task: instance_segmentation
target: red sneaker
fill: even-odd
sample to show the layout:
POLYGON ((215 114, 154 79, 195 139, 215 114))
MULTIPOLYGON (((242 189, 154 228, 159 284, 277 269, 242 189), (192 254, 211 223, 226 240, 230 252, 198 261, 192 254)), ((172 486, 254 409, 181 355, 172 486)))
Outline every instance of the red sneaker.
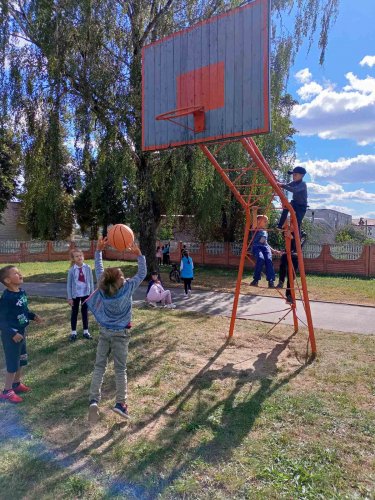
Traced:
POLYGON ((23 401, 23 400, 21 397, 17 396, 13 390, 10 390, 5 393, 3 392, 0 393, 0 400, 3 401, 8 401, 12 403, 19 403, 23 401))
POLYGON ((13 388, 13 389, 16 394, 21 393, 25 393, 31 391, 31 388, 27 386, 22 383, 20 383, 17 387, 13 388))

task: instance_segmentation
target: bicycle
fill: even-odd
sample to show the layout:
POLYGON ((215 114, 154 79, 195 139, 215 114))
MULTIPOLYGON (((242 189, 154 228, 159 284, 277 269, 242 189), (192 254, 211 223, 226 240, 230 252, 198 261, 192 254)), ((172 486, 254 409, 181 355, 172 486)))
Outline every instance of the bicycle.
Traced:
POLYGON ((181 279, 180 277, 180 273, 178 269, 177 264, 173 263, 172 266, 172 268, 169 274, 169 277, 170 281, 178 283, 180 283, 181 279))

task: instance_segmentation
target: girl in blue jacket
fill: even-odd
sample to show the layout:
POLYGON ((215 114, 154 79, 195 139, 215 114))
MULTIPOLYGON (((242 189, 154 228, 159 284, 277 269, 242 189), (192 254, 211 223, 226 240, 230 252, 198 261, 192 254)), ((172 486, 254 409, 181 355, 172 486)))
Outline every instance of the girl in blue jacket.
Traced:
POLYGON ((188 251, 184 250, 181 260, 180 267, 180 275, 184 283, 185 294, 184 298, 186 299, 191 297, 191 283, 194 278, 194 266, 193 259, 189 255, 188 251))
POLYGON ((132 315, 132 295, 146 276, 146 261, 137 244, 128 249, 137 255, 138 265, 138 273, 132 278, 126 280, 120 268, 111 267, 104 269, 102 259, 102 253, 107 243, 107 238, 100 238, 97 245, 97 250, 95 254, 95 270, 98 283, 98 288, 87 300, 88 307, 99 324, 100 332, 93 375, 90 390, 89 422, 94 423, 99 419, 98 403, 101 397, 101 389, 109 355, 112 351, 114 363, 116 394, 116 402, 113 410, 124 418, 129 418, 127 403, 127 380, 126 367, 132 315))

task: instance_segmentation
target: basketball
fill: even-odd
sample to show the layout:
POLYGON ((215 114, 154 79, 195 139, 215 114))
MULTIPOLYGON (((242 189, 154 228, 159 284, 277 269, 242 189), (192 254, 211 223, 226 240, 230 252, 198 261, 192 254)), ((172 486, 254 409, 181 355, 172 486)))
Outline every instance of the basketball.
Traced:
POLYGON ((109 229, 107 236, 109 245, 118 250, 122 251, 130 247, 134 242, 134 234, 130 227, 122 224, 116 224, 109 229))

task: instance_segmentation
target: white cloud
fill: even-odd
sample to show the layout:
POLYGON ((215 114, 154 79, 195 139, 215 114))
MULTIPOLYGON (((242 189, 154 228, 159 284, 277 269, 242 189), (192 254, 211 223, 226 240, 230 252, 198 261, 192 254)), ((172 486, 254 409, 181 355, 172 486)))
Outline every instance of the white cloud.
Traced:
POLYGON ((340 158, 335 161, 330 161, 326 159, 311 160, 298 162, 298 164, 306 168, 311 177, 314 181, 320 179, 342 183, 351 183, 355 182, 370 183, 375 183, 375 155, 357 155, 356 157, 346 158, 340 158))
POLYGON ((365 204, 370 205, 375 204, 375 193, 368 192, 361 188, 353 191, 345 191, 341 185, 334 183, 330 183, 323 185, 316 183, 308 183, 309 204, 320 204, 324 203, 325 205, 329 204, 331 205, 343 201, 354 203, 365 204))
POLYGON ((318 83, 308 79, 309 69, 305 68, 296 74, 302 73, 299 79, 303 84, 297 91, 301 99, 309 101, 295 106, 292 112, 293 124, 300 134, 306 136, 316 135, 323 139, 353 139, 360 145, 375 143, 375 78, 368 76, 362 79, 350 72, 345 75, 348 82, 342 89, 337 89, 329 83, 322 86, 318 83), (307 81, 301 81, 304 77, 307 81))
POLYGON ((359 64, 362 66, 367 65, 370 67, 374 66, 375 64, 375 56, 371 56, 367 55, 361 60, 359 64))
POLYGON ((323 90, 322 86, 315 82, 311 82, 304 84, 301 88, 297 90, 297 94, 299 95, 302 100, 307 100, 317 95, 323 90))
POLYGON ((301 83, 308 83, 311 81, 312 75, 309 69, 307 68, 305 68, 299 71, 295 74, 295 78, 301 83))
POLYGON ((364 79, 360 79, 355 75, 351 71, 345 75, 350 84, 345 86, 344 85, 343 90, 349 92, 354 91, 358 91, 364 94, 373 94, 375 91, 375 78, 368 76, 364 79))
POLYGON ((333 210, 350 215, 354 215, 356 211, 349 207, 341 205, 337 205, 324 203, 310 203, 309 207, 312 209, 329 209, 333 210))

